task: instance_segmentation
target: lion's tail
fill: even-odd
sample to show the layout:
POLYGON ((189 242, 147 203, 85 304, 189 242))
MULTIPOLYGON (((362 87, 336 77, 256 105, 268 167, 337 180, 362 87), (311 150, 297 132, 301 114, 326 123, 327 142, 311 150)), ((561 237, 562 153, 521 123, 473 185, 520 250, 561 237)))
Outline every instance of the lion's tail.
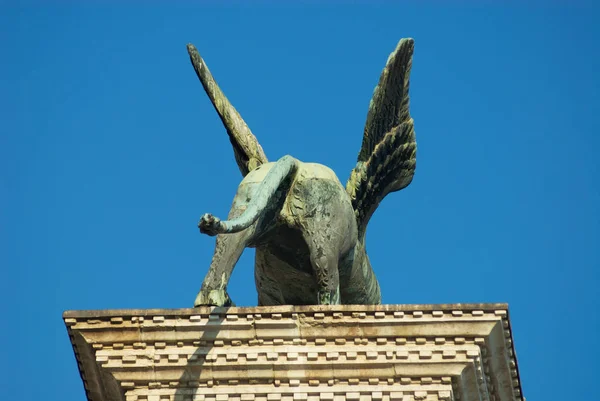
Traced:
POLYGON ((202 221, 200 227, 201 232, 211 235, 231 233, 237 233, 251 226, 260 216, 274 196, 280 185, 291 175, 296 173, 299 165, 299 161, 291 156, 287 155, 279 159, 266 175, 264 179, 259 185, 256 195, 254 195, 246 210, 238 217, 231 220, 222 221, 216 220, 215 224, 210 224, 203 228, 202 221))

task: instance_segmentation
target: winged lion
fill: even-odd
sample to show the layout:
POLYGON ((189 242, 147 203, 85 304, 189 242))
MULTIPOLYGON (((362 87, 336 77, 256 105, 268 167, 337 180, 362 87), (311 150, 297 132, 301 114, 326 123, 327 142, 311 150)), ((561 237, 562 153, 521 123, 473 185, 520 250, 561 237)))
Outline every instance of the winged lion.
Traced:
POLYGON ((198 224, 201 233, 216 237, 216 245, 210 266, 193 305, 233 306, 227 291, 227 285, 235 265, 246 247, 256 247, 255 278, 259 305, 356 304, 381 304, 380 287, 367 255, 365 241, 367 224, 384 196, 407 187, 413 179, 416 163, 416 144, 413 120, 409 113, 409 82, 414 46, 413 38, 401 39, 389 57, 370 101, 361 147, 356 165, 344 187, 331 169, 321 164, 301 162, 288 154, 275 162, 269 162, 262 148, 240 115, 224 95, 195 47, 189 43, 187 49, 195 71, 227 131, 239 169, 244 177, 239 186, 227 219, 223 220, 205 213, 198 224))

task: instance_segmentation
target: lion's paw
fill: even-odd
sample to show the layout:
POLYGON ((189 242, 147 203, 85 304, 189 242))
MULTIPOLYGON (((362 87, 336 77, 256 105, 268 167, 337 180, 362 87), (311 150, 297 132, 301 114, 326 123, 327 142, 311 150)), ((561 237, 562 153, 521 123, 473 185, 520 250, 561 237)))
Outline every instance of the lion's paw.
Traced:
POLYGON ((205 306, 219 306, 217 307, 226 306, 235 306, 231 299, 226 291, 221 289, 213 290, 206 290, 202 289, 198 294, 194 303, 194 307, 205 306))

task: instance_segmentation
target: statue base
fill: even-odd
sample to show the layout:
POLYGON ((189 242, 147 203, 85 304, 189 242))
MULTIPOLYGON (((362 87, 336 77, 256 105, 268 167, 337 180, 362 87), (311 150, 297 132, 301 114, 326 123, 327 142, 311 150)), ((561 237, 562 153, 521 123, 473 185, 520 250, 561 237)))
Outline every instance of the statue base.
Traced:
POLYGON ((450 305, 382 305, 298 306, 131 310, 67 311, 63 315, 89 401, 342 401, 482 400, 499 401, 523 401, 507 304, 454 304, 450 305))

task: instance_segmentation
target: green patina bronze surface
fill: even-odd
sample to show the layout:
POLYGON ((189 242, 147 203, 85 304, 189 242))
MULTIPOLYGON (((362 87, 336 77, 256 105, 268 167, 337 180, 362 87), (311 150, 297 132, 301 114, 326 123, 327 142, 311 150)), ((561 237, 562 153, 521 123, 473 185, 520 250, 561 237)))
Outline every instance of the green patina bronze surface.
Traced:
POLYGON ((368 221, 384 197, 409 185, 413 178, 416 164, 416 145, 413 121, 409 113, 409 81, 414 45, 413 39, 402 39, 389 57, 370 103, 358 160, 345 188, 332 170, 321 164, 303 162, 286 155, 276 162, 269 162, 256 138, 220 89, 194 46, 189 43, 188 51, 194 69, 225 127, 233 147, 236 161, 244 177, 238 188, 227 221, 208 214, 202 215, 199 224, 200 232, 217 237, 215 251, 207 274, 195 301, 195 306, 206 305, 224 306, 233 304, 226 289, 234 267, 246 247, 256 247, 255 276, 259 305, 358 304, 380 304, 381 300, 379 285, 366 253, 365 238, 368 221))

